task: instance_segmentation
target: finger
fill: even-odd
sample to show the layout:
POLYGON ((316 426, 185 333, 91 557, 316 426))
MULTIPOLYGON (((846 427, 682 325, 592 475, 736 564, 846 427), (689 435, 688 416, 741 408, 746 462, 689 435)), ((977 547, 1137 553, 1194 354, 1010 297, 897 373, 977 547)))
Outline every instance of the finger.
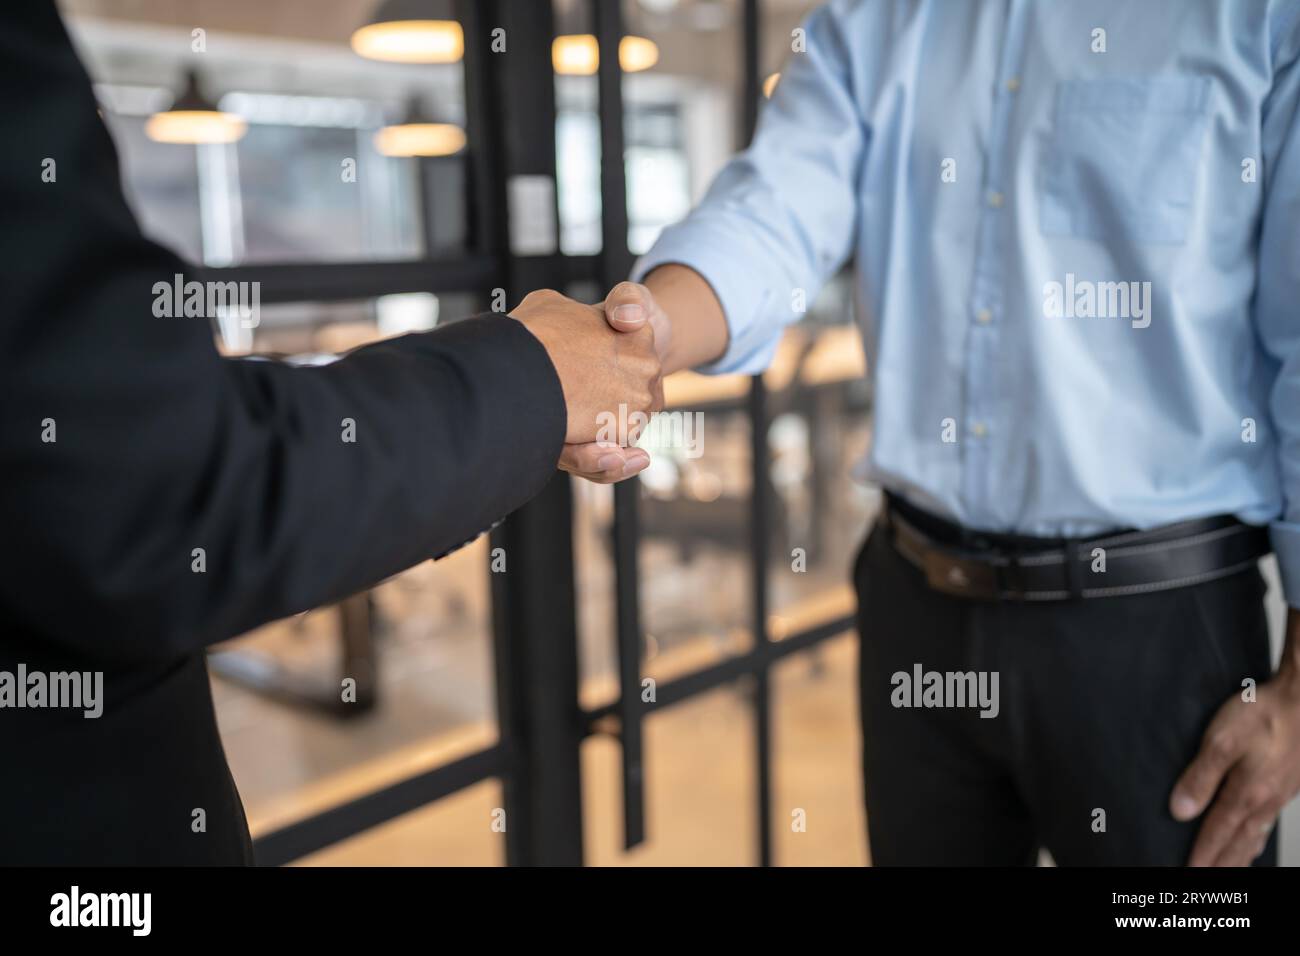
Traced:
POLYGON ((1244 774, 1239 770, 1230 775, 1202 821, 1188 864, 1193 867, 1210 866, 1227 850, 1243 823, 1258 808, 1250 804, 1246 797, 1247 788, 1244 774))
POLYGON ((610 473, 585 473, 574 471, 570 469, 562 468, 565 471, 577 478, 596 484, 606 485, 616 483, 622 480, 620 473, 608 474, 610 473))
POLYGON ((596 483, 605 484, 615 483, 640 473, 649 463, 649 454, 640 449, 623 449, 619 446, 606 443, 567 444, 561 454, 559 466, 562 470, 596 483))
POLYGON ((646 325, 650 313, 649 304, 651 300, 649 291, 642 285, 630 282, 621 282, 610 292, 603 303, 607 320, 612 327, 619 331, 629 332, 638 330, 646 325))
POLYGON ((639 449, 629 449, 626 460, 621 470, 607 471, 598 476, 588 479, 603 484, 611 484, 620 482, 636 476, 648 466, 650 461, 648 454, 639 449))
POLYGON ((1184 771, 1171 792, 1169 808, 1174 818, 1181 821, 1191 820, 1204 811, 1230 768, 1245 751, 1245 735, 1240 733, 1231 703, 1222 708, 1211 723, 1203 738, 1201 747, 1197 755, 1184 771))
POLYGON ((640 464, 633 464, 626 467, 625 471, 621 473, 609 473, 581 474, 573 473, 578 477, 595 484, 608 485, 616 484, 634 477, 644 470, 644 466, 640 464))
POLYGON ((1235 866, 1249 866, 1263 851, 1276 823, 1278 810, 1268 806, 1247 818, 1212 865, 1224 867, 1235 866))
POLYGON ((608 442, 593 442, 580 444, 566 444, 561 454, 560 468, 585 477, 608 474, 612 476, 621 476, 625 463, 626 456, 622 448, 616 444, 608 442))
POLYGON ((640 448, 628 448, 627 453, 627 459, 620 480, 634 477, 650 465, 650 455, 640 448))

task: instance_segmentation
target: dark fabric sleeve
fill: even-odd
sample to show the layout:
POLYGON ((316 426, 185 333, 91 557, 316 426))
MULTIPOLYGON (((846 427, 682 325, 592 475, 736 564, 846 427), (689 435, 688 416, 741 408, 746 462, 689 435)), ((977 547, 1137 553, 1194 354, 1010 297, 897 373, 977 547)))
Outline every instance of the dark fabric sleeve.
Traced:
POLYGON ((0 599, 7 622, 76 651, 112 659, 174 658, 272 619, 332 601, 469 540, 539 491, 553 473, 566 431, 561 385, 543 347, 522 324, 506 316, 481 317, 362 348, 330 366, 307 368, 219 357, 205 318, 155 318, 153 284, 190 271, 169 252, 143 237, 120 189, 116 157, 87 80, 51 2, 0 3, 0 106, 5 140, 0 154, 0 389, 0 599), (47 158, 55 162, 54 182, 43 181, 47 158), (195 549, 202 549, 206 568, 196 572, 195 549), (345 441, 346 418, 353 422, 355 441, 345 441))

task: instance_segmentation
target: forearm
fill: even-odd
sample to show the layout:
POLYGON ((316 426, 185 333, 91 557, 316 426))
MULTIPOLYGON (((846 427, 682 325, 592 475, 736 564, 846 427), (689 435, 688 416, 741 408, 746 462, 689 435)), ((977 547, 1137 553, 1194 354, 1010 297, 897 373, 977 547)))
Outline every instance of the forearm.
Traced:
MULTIPOLYGON (((521 324, 502 316, 474 319, 368 346, 329 366, 299 369, 264 361, 218 360, 200 323, 176 321, 146 330, 129 292, 150 285, 125 273, 100 289, 84 290, 75 310, 48 312, 72 345, 29 350, 27 384, 9 395, 18 421, 58 420, 57 441, 41 443, 10 427, 0 437, 0 451, 24 476, 0 500, 0 523, 18 543, 0 552, 0 598, 13 625, 41 633, 51 644, 96 657, 123 660, 172 660, 276 618, 334 601, 469 540, 533 495, 549 481, 564 438, 566 405, 547 352, 521 324)), ((11 369, 0 357, 0 380, 11 369)))
POLYGON ((673 263, 657 267, 643 280, 665 317, 666 328, 656 327, 664 375, 716 361, 727 349, 729 332, 721 303, 710 285, 699 273, 687 266, 673 263))

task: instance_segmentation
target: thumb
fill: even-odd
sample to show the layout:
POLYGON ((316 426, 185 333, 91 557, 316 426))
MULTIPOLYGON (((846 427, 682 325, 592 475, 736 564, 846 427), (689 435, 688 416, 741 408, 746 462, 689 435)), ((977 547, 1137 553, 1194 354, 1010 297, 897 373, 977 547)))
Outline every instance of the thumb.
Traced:
POLYGON ((603 304, 607 321, 613 329, 623 332, 633 332, 642 328, 649 319, 649 311, 650 293, 642 284, 624 281, 613 287, 603 304))

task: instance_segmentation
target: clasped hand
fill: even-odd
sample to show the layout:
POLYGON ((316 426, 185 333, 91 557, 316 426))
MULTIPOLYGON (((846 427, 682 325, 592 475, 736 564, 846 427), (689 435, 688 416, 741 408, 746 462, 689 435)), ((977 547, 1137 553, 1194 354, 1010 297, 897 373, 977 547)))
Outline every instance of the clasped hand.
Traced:
POLYGON ((642 285, 625 281, 614 288, 601 305, 586 306, 549 289, 530 293, 512 313, 545 347, 562 385, 567 412, 566 442, 558 465, 564 470, 599 483, 613 483, 636 475, 650 463, 648 453, 633 446, 649 416, 663 408, 662 369, 661 357, 666 337, 666 324, 649 291, 642 285), (609 422, 632 423, 611 441, 609 422))

